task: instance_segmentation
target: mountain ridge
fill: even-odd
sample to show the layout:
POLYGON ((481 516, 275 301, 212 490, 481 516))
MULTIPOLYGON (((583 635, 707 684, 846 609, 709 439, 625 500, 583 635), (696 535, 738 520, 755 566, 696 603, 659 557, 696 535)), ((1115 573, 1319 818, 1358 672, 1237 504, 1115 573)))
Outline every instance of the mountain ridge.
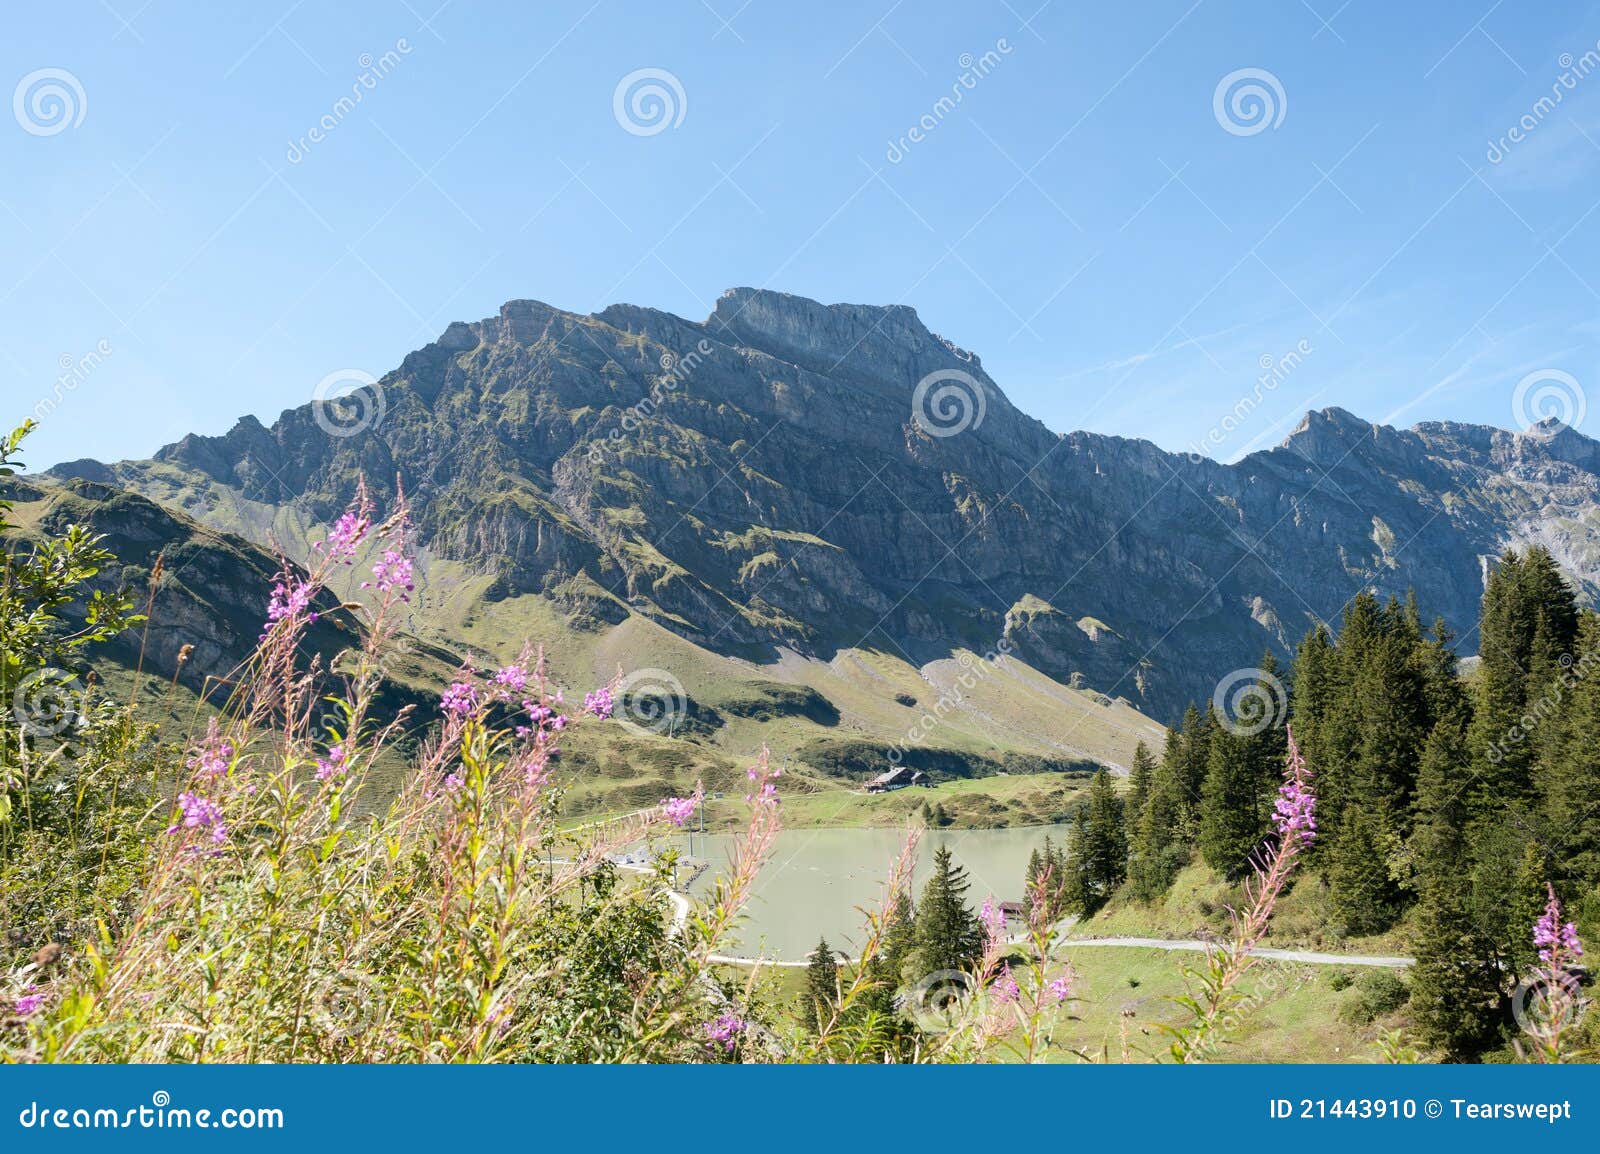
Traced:
POLYGON ((492 575, 486 599, 550 598, 579 626, 605 627, 639 613, 712 650, 759 656, 782 646, 821 656, 867 644, 920 664, 966 650, 1010 649, 1063 684, 1084 684, 1170 717, 1229 668, 1255 665, 1268 648, 1284 656, 1311 623, 1332 620, 1361 588, 1398 596, 1415 587, 1458 635, 1470 635, 1485 568, 1510 544, 1546 543, 1589 600, 1600 585, 1600 444, 1562 425, 1515 432, 1453 422, 1424 422, 1402 431, 1332 407, 1308 413, 1280 444, 1225 464, 1135 439, 1081 431, 1056 433, 1015 407, 973 354, 929 330, 909 306, 827 305, 765 289, 728 290, 703 322, 623 303, 586 316, 532 300, 508 301, 493 318, 455 323, 377 382, 382 419, 344 438, 317 423, 343 406, 286 409, 270 427, 248 416, 220 437, 186 436, 144 461, 62 463, 51 473, 115 482, 257 539, 303 549, 290 523, 331 519, 363 474, 383 498, 402 485, 417 509, 420 541, 434 554, 492 575))

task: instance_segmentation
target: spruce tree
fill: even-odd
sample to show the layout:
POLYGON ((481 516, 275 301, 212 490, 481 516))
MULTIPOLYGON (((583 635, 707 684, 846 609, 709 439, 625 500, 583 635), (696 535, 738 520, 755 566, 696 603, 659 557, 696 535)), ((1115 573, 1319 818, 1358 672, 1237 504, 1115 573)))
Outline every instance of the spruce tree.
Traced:
POLYGON ((1228 878, 1237 878, 1247 872, 1251 856, 1260 844, 1264 835, 1264 817, 1261 807, 1261 782, 1250 737, 1233 733, 1221 726, 1212 733, 1209 743, 1209 763, 1201 801, 1198 847, 1207 864, 1228 878))
POLYGON ((1129 871, 1134 894, 1142 901, 1153 902, 1167 891, 1189 853, 1183 826, 1183 801, 1171 762, 1165 758, 1157 767, 1148 799, 1142 812, 1137 830, 1129 831, 1132 847, 1129 871))
POLYGON ((1421 1040, 1454 1059, 1471 1058, 1491 1045, 1496 1038, 1504 981, 1498 948, 1474 915, 1467 826, 1469 811, 1462 787, 1469 763, 1464 727, 1458 719, 1442 722, 1430 736, 1421 761, 1415 803, 1414 854, 1418 870, 1418 902, 1412 936, 1415 963, 1410 975, 1412 1016, 1421 1040))
POLYGON ((1130 831, 1138 828, 1142 812, 1148 800, 1156 768, 1155 760, 1145 742, 1139 741, 1134 751, 1130 773, 1130 786, 1125 806, 1125 824, 1130 831))
POLYGON ((805 992, 803 996, 803 1008, 807 1025, 820 1032, 834 1017, 838 1006, 839 988, 837 960, 825 938, 820 939, 807 967, 805 992))
POLYGON ((1365 935, 1380 932, 1391 925, 1398 911, 1398 896, 1389 871, 1380 817, 1366 806, 1357 804, 1346 808, 1328 866, 1331 905, 1345 932, 1352 935, 1365 935))
POLYGON ((979 956, 983 947, 983 931, 975 915, 968 907, 965 898, 970 885, 965 869, 955 863, 950 848, 942 846, 934 854, 932 873, 915 911, 912 958, 913 974, 907 976, 913 981, 936 971, 963 969, 979 956))
POLYGON ((1080 879, 1082 909, 1085 914, 1091 914, 1106 902, 1126 877, 1128 846, 1122 802, 1117 796, 1109 773, 1102 769, 1092 779, 1084 809, 1083 831, 1074 852, 1075 863, 1080 879))

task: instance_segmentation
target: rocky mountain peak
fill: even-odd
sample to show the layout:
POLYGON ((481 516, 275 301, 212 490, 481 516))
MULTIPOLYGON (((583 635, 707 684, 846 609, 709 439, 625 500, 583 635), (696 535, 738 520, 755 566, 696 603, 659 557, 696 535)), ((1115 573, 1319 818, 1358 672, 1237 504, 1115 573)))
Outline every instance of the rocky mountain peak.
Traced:
MULTIPOLYGON (((303 405, 267 427, 247 417, 222 437, 187 437, 149 461, 109 466, 117 483, 256 535, 304 533, 306 517, 333 517, 363 476, 377 496, 403 483, 428 555, 487 575, 485 600, 543 597, 586 629, 642 615, 704 647, 765 660, 777 648, 829 658, 845 648, 881 648, 920 662, 1010 641, 1019 657, 1057 680, 1136 700, 1166 718, 1210 694, 1217 671, 1256 663, 1265 648, 1286 657, 1309 624, 1336 621, 1357 591, 1417 595, 1462 637, 1471 635, 1482 587, 1480 558, 1529 541, 1546 542, 1587 597, 1600 586, 1600 445, 1558 424, 1518 433, 1442 422, 1401 431, 1332 407, 1309 413, 1279 447, 1228 465, 1167 452, 1148 442, 1095 434, 1056 435, 1012 406, 975 357, 930 331, 911 307, 832 304, 746 286, 727 291, 703 323, 624 303, 590 316, 516 299, 482 322, 454 325, 383 378, 383 417, 356 435, 332 436, 303 405), (939 429, 915 418, 912 401, 921 393, 932 418, 952 417, 939 429)), ((71 471, 103 481, 108 474, 78 462, 71 471)))

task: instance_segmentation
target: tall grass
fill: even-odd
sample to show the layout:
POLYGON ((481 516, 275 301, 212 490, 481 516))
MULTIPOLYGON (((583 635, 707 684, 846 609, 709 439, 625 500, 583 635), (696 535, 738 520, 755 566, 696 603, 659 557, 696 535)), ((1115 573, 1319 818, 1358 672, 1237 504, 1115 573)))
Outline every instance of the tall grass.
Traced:
MULTIPOLYGON (((560 743, 571 727, 604 724, 612 708, 611 685, 569 701, 536 649, 500 669, 463 669, 440 700, 437 718, 381 717, 373 707, 413 584, 405 506, 379 524, 363 493, 331 529, 308 572, 286 563, 267 599, 262 634, 223 707, 182 745, 164 744, 133 702, 94 713, 67 757, 54 760, 24 742, 17 811, 4 825, 4 921, 24 959, 0 983, 0 1059, 33 1062, 943 1061, 1043 1060, 1055 1052, 1054 1027, 1074 998, 1074 975, 1057 961, 1050 878, 1037 878, 1026 931, 1010 937, 995 906, 984 907, 985 945, 967 972, 942 976, 956 992, 927 1014, 930 988, 884 961, 916 850, 912 831, 867 926, 863 950, 810 1022, 796 1016, 714 961, 753 897, 781 826, 778 772, 763 752, 749 768, 749 820, 711 894, 697 903, 672 892, 671 855, 642 875, 614 864, 620 851, 656 840, 692 813, 700 797, 674 798, 623 819, 562 832, 560 743), (326 669, 304 645, 336 570, 358 564, 370 571, 359 598, 338 608, 359 622, 359 643, 326 669), (367 796, 375 764, 400 756, 404 728, 424 720, 428 729, 394 798, 367 796)), ((1172 1057, 1203 1061, 1241 1011, 1235 989, 1315 823, 1309 776, 1292 743, 1275 844, 1267 847, 1233 940, 1214 952, 1187 1002, 1193 1020, 1173 1031, 1172 1057)), ((1559 1061, 1559 1033, 1539 1057, 1559 1061)))

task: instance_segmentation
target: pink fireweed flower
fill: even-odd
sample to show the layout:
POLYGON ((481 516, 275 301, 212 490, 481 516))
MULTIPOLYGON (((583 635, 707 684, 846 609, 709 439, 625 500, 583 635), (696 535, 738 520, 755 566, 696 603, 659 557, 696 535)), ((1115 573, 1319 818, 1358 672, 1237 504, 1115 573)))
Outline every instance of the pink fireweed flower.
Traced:
POLYGON ((470 683, 459 681, 452 683, 441 696, 441 708, 445 713, 460 716, 468 716, 474 712, 477 706, 477 692, 470 683))
POLYGON ((661 805, 663 809, 665 817, 675 825, 681 827, 694 813, 699 800, 695 797, 681 798, 671 797, 662 799, 661 805))
POLYGON ((216 781, 229 773, 235 750, 232 744, 218 736, 216 724, 213 720, 205 742, 192 758, 185 764, 200 777, 209 781, 216 781))
POLYGON ((722 1015, 713 1022, 706 1023, 705 1028, 709 1045, 721 1045, 729 1054, 735 1049, 739 1037, 748 1027, 748 1023, 736 1014, 730 1012, 722 1015))
POLYGON ((1047 984, 1047 995, 1057 1004, 1067 1001, 1071 992, 1071 979, 1066 976, 1059 976, 1047 984))
POLYGON ((1020 1000, 1021 992, 1020 987, 1007 964, 996 978, 992 985, 992 994, 995 1000, 1003 1004, 1014 1004, 1020 1000))
POLYGON ((14 1003, 14 1012, 19 1017, 27 1017, 37 1012, 42 1006, 45 1000, 45 994, 37 991, 37 987, 33 985, 27 985, 14 1003))
POLYGON ((305 614, 307 623, 315 623, 319 616, 313 612, 308 612, 311 600, 315 593, 315 587, 309 582, 291 576, 277 580, 272 589, 267 608, 267 621, 264 627, 263 636, 278 622, 305 614))
POLYGON ((370 526, 370 518, 350 509, 340 516, 330 531, 326 541, 317 543, 314 548, 332 561, 348 565, 352 563, 357 548, 365 538, 370 526))
POLYGON ((614 704, 609 686, 601 686, 593 692, 586 694, 584 701, 584 711, 601 720, 609 718, 614 708, 614 704))
POLYGON ((400 600, 409 601, 407 594, 414 589, 413 560, 397 549, 386 548, 381 557, 372 567, 373 580, 362 584, 362 588, 375 587, 382 593, 397 589, 401 590, 400 600))
POLYGON ((176 834, 188 830, 209 830, 212 842, 220 844, 226 840, 226 826, 223 822, 220 806, 211 799, 187 791, 178 795, 177 802, 181 812, 181 818, 167 829, 167 833, 176 834))
POLYGON ((347 756, 343 744, 336 744, 329 749, 325 758, 319 758, 316 762, 317 768, 315 774, 317 780, 325 783, 336 778, 344 778, 348 772, 347 756))
POLYGON ((493 682, 498 691, 506 695, 520 694, 526 686, 528 679, 528 674, 525 668, 518 664, 510 664, 497 671, 493 676, 493 682))
POLYGON ((1315 813, 1316 798, 1311 786, 1311 774, 1290 730, 1288 734, 1288 758, 1283 782, 1279 789, 1272 821, 1283 839, 1298 839, 1301 845, 1308 845, 1315 839, 1317 830, 1315 813))
POLYGON ((1543 914, 1534 925, 1533 940, 1542 961, 1549 963, 1554 959, 1558 964, 1583 956, 1584 951, 1574 922, 1562 922, 1562 908, 1552 886, 1548 886, 1549 898, 1543 914))
POLYGON ((1006 925, 1006 917, 999 904, 995 902, 994 897, 990 896, 985 898, 980 911, 979 918, 986 930, 990 939, 997 941, 1004 937, 1006 925))

